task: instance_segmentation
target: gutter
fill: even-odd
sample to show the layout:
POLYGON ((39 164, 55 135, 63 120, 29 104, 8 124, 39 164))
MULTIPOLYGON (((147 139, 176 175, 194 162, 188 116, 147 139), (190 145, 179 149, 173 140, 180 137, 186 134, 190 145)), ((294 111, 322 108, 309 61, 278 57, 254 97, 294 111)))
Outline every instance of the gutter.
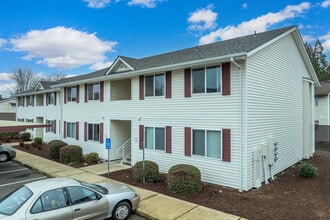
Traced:
POLYGON ((233 57, 231 57, 230 61, 236 66, 239 68, 239 146, 240 150, 239 151, 240 156, 238 157, 240 158, 239 163, 240 170, 239 173, 240 184, 239 191, 242 192, 243 188, 243 161, 242 163, 243 149, 242 143, 243 134, 242 129, 243 131, 242 112, 243 107, 242 100, 242 70, 241 66, 237 63, 235 61, 233 57))

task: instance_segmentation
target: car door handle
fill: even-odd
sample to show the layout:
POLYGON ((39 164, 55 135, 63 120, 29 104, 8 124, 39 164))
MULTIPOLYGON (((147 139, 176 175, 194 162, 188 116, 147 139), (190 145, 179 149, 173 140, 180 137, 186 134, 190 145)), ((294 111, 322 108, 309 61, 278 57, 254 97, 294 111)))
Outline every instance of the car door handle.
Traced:
POLYGON ((80 208, 76 209, 75 208, 74 212, 77 212, 81 210, 80 208))

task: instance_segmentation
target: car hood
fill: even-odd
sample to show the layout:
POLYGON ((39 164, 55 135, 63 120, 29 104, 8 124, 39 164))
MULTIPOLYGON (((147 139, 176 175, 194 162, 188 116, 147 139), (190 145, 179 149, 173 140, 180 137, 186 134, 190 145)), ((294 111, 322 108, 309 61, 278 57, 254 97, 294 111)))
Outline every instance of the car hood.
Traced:
POLYGON ((126 192, 133 192, 134 190, 129 187, 125 185, 113 183, 96 183, 99 185, 105 188, 109 191, 109 194, 112 194, 126 192))

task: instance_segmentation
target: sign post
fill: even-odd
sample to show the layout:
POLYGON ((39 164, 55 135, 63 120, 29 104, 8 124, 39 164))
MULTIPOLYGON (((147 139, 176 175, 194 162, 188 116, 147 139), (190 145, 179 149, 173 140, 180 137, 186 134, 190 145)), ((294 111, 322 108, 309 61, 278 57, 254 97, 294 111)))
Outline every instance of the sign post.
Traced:
POLYGON ((108 151, 108 177, 110 173, 110 156, 111 142, 111 138, 106 138, 106 145, 105 146, 108 151))

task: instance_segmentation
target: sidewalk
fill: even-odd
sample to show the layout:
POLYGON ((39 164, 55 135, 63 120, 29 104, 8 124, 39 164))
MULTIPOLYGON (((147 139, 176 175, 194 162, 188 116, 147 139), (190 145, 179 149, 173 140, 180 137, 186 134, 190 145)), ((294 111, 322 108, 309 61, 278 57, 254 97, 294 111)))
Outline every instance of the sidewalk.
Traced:
MULTIPOLYGON (((244 218, 201 206, 154 192, 133 186, 129 186, 136 190, 140 194, 141 200, 139 206, 136 212, 139 215, 149 219, 172 220, 214 219, 215 220, 243 220, 244 218)), ((78 169, 59 163, 34 155, 16 149, 17 156, 12 160, 14 160, 32 169, 51 177, 69 177, 91 183, 104 182, 118 182, 114 180, 100 176, 100 174, 106 174, 108 171, 108 164, 106 163, 90 166, 78 169)), ((111 172, 121 169, 129 168, 131 166, 123 165, 116 163, 110 163, 110 172, 111 172)))

